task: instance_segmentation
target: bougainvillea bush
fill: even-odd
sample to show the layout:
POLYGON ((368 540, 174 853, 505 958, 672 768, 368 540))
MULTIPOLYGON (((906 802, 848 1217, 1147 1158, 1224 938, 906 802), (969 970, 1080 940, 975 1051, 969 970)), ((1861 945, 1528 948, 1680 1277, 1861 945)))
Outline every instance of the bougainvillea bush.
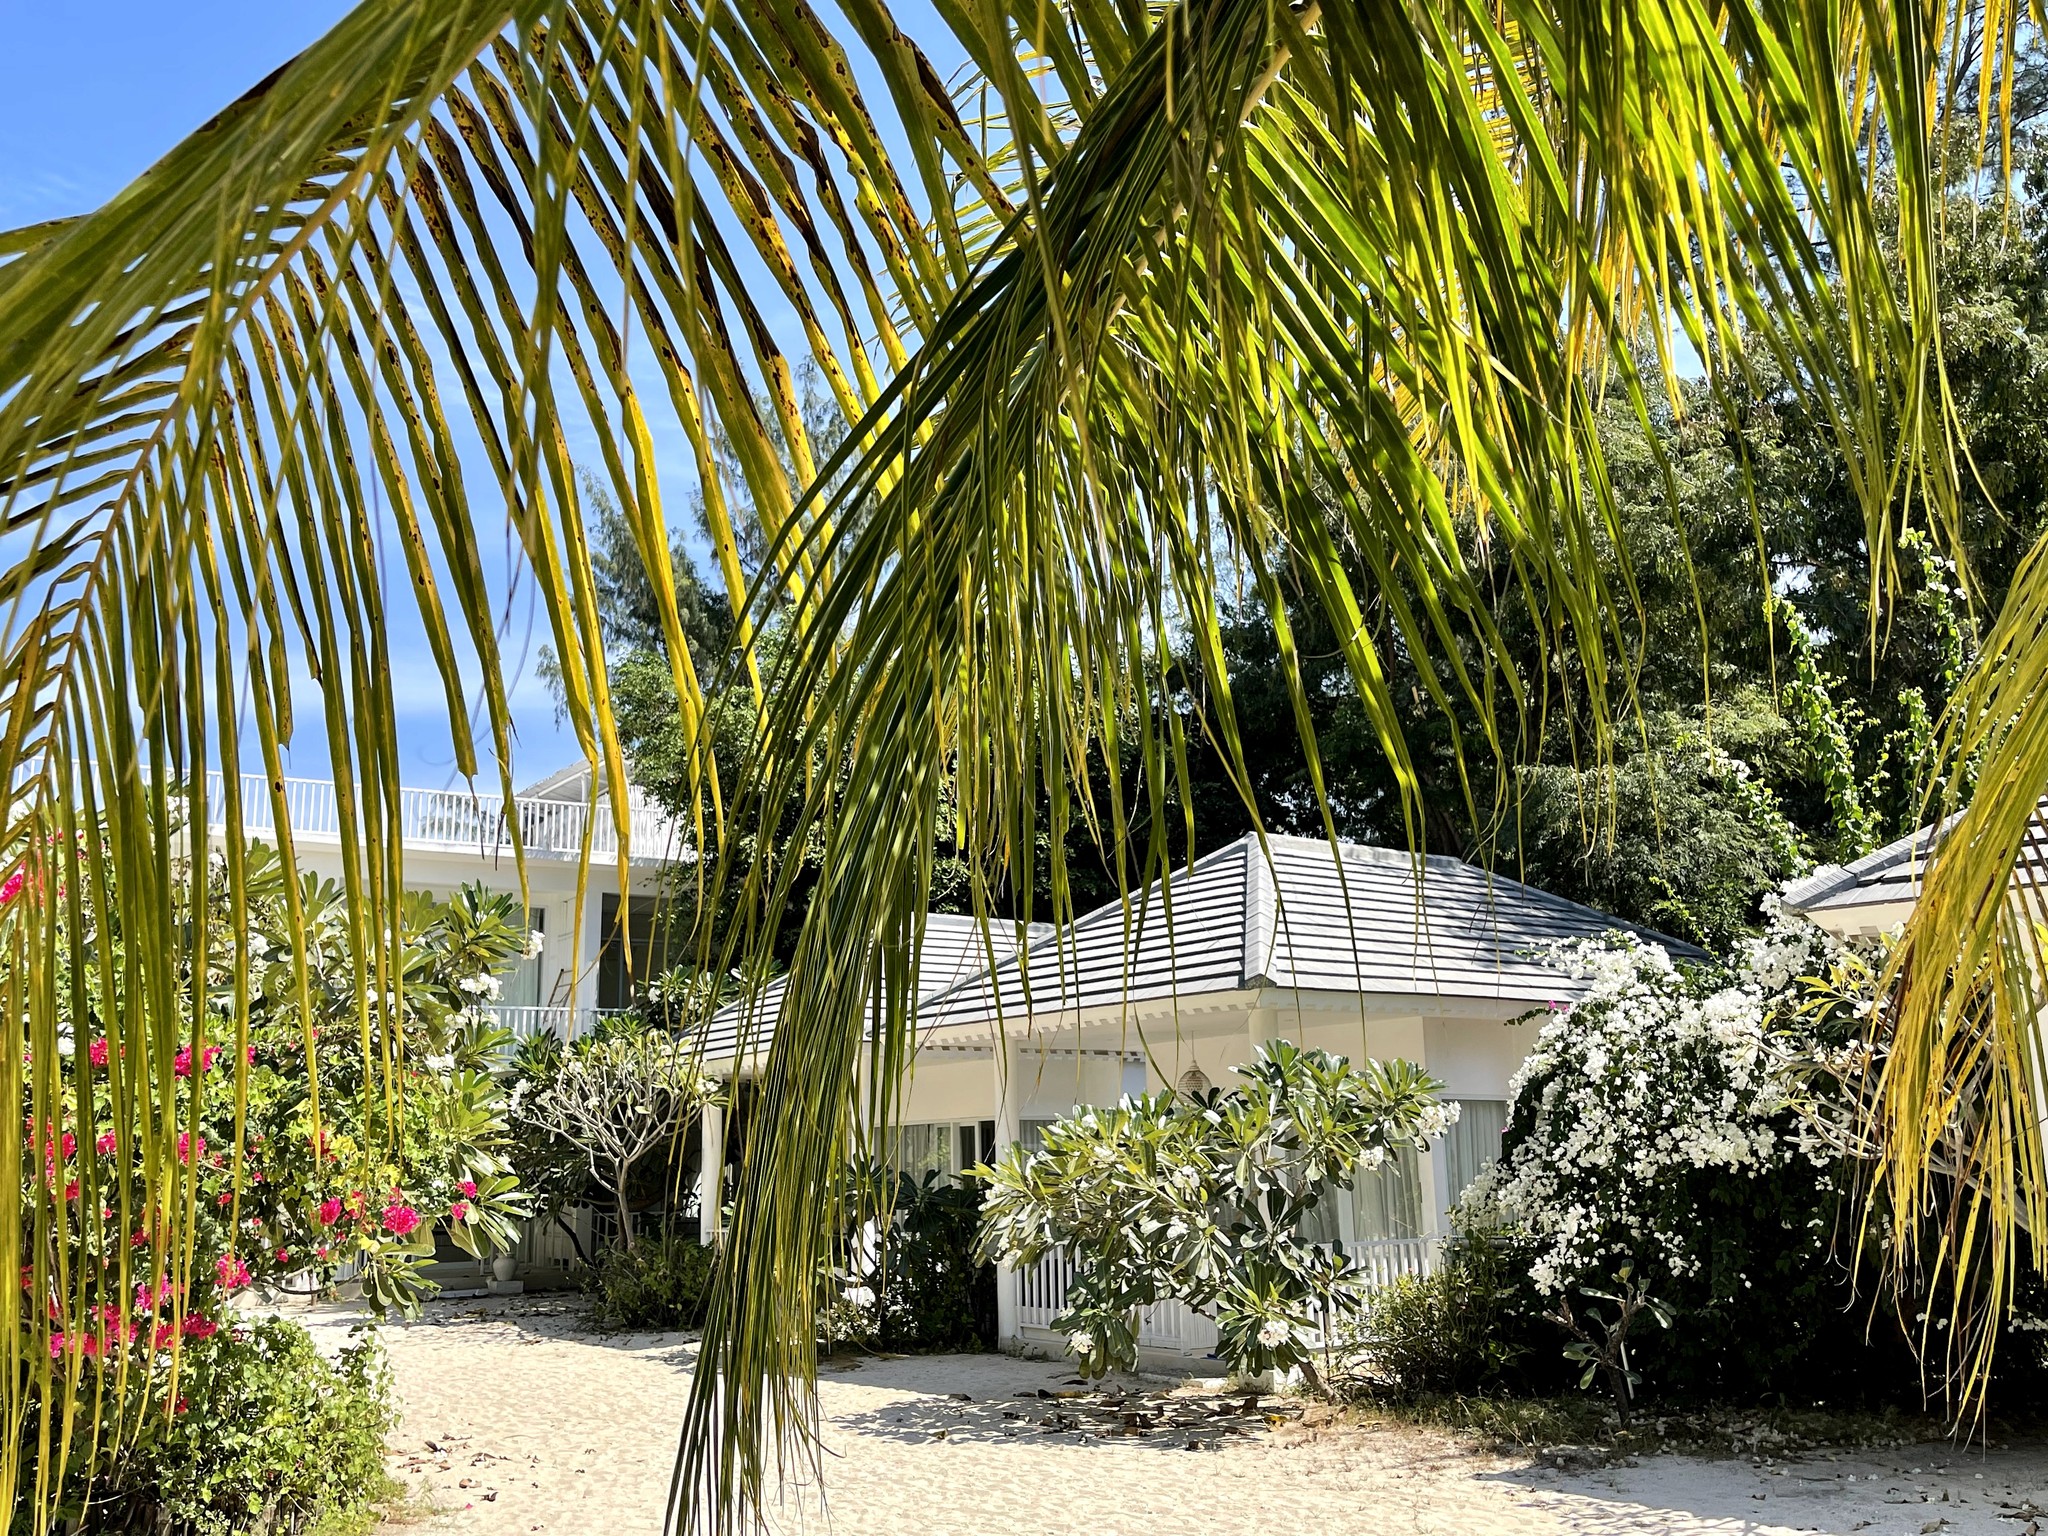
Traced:
POLYGON ((55 1379, 72 1376, 85 1411, 71 1423, 32 1421, 18 1442, 35 1464, 77 1476, 94 1465, 96 1435, 116 1416, 171 1416, 208 1371, 203 1354, 232 1319, 231 1300, 248 1290, 308 1290, 352 1278, 376 1308, 412 1308, 432 1288, 422 1275, 439 1229, 479 1256, 510 1247, 523 1201, 507 1157, 504 1095, 491 1069, 505 1042, 485 1009, 500 973, 530 942, 510 899, 469 888, 445 903, 410 894, 400 910, 402 973, 360 988, 347 906, 339 886, 310 875, 288 891, 276 855, 259 845, 244 861, 253 919, 245 938, 148 1000, 152 1018, 164 1018, 142 1063, 110 1051, 100 1022, 111 1010, 139 1007, 129 992, 139 971, 90 892, 55 892, 73 921, 89 925, 102 962, 92 973, 54 978, 75 1019, 69 1049, 55 1064, 25 1063, 26 1075, 55 1070, 62 1120, 24 1117, 23 1211, 43 1201, 45 1242, 24 1219, 19 1327, 42 1311, 53 1323, 49 1360, 25 1386, 28 1403, 63 1400, 55 1379), (173 1084, 176 1125, 162 1127, 151 1157, 122 1142, 115 1103, 140 1096, 138 1078, 173 1084), (404 1096, 371 1091, 365 1057, 404 1075, 404 1096), (191 1212, 189 1246, 165 1246, 166 1212, 191 1212))
POLYGON ((1619 935, 1562 946, 1555 956, 1589 983, 1578 1001, 1551 1014, 1516 1079, 1501 1158, 1467 1192, 1453 1218, 1468 1240, 1508 1242, 1524 1268, 1534 1304, 1589 1382, 1601 1378, 1623 1404, 1640 1386, 1668 1397, 1813 1404, 1912 1399, 1945 1379, 1938 1347, 1922 1365, 1913 1355, 1927 1303, 1899 1295, 1885 1264, 1892 1213, 1867 1215, 1854 1129, 1883 1018, 1874 994, 1881 962, 1846 947, 1803 918, 1783 912, 1726 967, 1676 963, 1662 948, 1619 935))
POLYGON ((1012 1146, 987 1173, 981 1246, 985 1258, 1022 1267, 1058 1251, 1076 1262, 1064 1309, 1054 1320, 1087 1375, 1135 1367, 1137 1309, 1169 1298, 1214 1313, 1222 1358, 1240 1372, 1301 1369, 1313 1379, 1324 1322, 1356 1299, 1363 1275, 1344 1249, 1303 1240, 1303 1224, 1334 1191, 1348 1190, 1357 1171, 1377 1169, 1403 1143, 1425 1150, 1455 1119, 1456 1107, 1439 1102, 1440 1085, 1406 1061, 1351 1066, 1344 1057, 1273 1040, 1239 1073, 1241 1088, 1126 1096, 1115 1109, 1085 1109, 1045 1127, 1038 1151, 1012 1146))

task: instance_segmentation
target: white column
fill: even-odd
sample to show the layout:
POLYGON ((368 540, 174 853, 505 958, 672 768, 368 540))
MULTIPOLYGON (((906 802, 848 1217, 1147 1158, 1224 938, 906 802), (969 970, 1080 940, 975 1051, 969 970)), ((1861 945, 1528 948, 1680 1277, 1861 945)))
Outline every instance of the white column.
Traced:
POLYGON ((725 1148, 724 1106, 716 1101, 704 1104, 699 1110, 700 1170, 698 1185, 700 1208, 699 1229, 700 1241, 708 1246, 713 1245, 720 1235, 722 1218, 722 1176, 725 1148))
POLYGON ((598 960, 605 937, 603 915, 606 882, 602 870, 593 866, 586 888, 584 903, 576 925, 571 958, 574 979, 571 991, 570 1032, 572 1036, 584 1027, 584 1014, 597 1006, 597 974, 598 960))
MULTIPOLYGON (((1021 1136, 1021 1117, 1019 1113, 1018 1064, 1010 1052, 1009 1043, 998 1028, 992 1033, 995 1101, 995 1154, 999 1159, 1021 1136)), ((1017 1341, 1019 1334, 1019 1274, 1013 1267, 999 1264, 996 1269, 998 1347, 1017 1341)))

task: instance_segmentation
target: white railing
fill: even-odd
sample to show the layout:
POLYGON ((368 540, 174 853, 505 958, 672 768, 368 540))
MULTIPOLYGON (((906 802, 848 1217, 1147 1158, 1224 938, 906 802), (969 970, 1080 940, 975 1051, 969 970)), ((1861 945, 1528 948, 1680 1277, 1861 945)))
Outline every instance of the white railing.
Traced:
MULTIPOLYGON (((573 858, 581 856, 588 806, 578 801, 515 796, 508 819, 505 796, 458 790, 400 789, 397 819, 405 847, 508 856, 514 848, 513 831, 529 856, 573 858)), ((294 778, 282 780, 283 809, 294 838, 338 840, 342 822, 334 785, 330 781, 294 778)), ((682 852, 675 822, 630 792, 632 851, 636 858, 675 858, 682 852)), ((268 780, 260 774, 239 775, 243 830, 254 835, 275 834, 277 806, 268 780)), ((596 858, 617 857, 617 831, 608 808, 601 804, 591 831, 591 854, 596 858)), ((224 830, 224 779, 219 772, 208 775, 208 802, 212 808, 212 831, 224 830)))
POLYGON ((1345 1252, 1365 1270, 1365 1289, 1379 1289, 1402 1277, 1422 1278, 1433 1272, 1440 1262, 1443 1244, 1442 1237, 1421 1237, 1362 1241, 1346 1246, 1345 1252))
POLYGON ((1137 1334, 1139 1347, 1196 1356, 1206 1356, 1214 1353, 1218 1336, 1215 1321, 1178 1301, 1169 1300, 1144 1308, 1140 1313, 1137 1334))
POLYGON ((1074 1276, 1075 1264, 1071 1257, 1056 1251, 1045 1255, 1035 1264, 1016 1272, 1016 1282, 1019 1288, 1019 1326, 1050 1330, 1054 1316, 1063 1308, 1067 1290, 1074 1276))
MULTIPOLYGON (((1432 1272, 1440 1261, 1443 1239, 1439 1237, 1369 1240, 1347 1245, 1345 1250, 1364 1270, 1363 1287, 1369 1290, 1381 1288, 1404 1276, 1422 1277, 1432 1272)), ((1212 1354, 1218 1341, 1214 1320, 1176 1300, 1145 1307, 1138 1318, 1138 1344, 1143 1348, 1193 1355, 1212 1354)), ((1074 1259, 1056 1251, 1017 1273, 1019 1327, 1050 1331, 1054 1317, 1064 1308, 1066 1295, 1075 1273, 1074 1259)))
POLYGON ((559 1005, 532 1006, 493 1004, 491 1010, 500 1026, 507 1029, 517 1041, 545 1034, 567 1041, 592 1032, 600 1019, 621 1010, 559 1005))

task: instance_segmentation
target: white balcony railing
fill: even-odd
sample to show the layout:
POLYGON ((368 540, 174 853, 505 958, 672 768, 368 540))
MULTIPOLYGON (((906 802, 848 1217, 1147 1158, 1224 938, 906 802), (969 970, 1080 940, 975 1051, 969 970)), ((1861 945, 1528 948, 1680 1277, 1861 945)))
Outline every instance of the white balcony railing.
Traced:
MULTIPOLYGON (((511 854, 514 832, 529 857, 574 858, 581 856, 588 806, 578 801, 515 796, 508 816, 505 796, 459 790, 400 789, 397 819, 405 847, 435 851, 472 852, 488 857, 511 854)), ((294 839, 338 840, 341 822, 334 784, 325 780, 295 778, 283 780, 283 807, 294 839)), ((631 793, 631 851, 635 859, 677 858, 682 850, 674 821, 631 793)), ((244 831, 257 836, 276 833, 276 804, 266 777, 243 773, 239 785, 244 831)), ((608 807, 600 803, 590 837, 593 858, 617 858, 617 831, 608 807)), ((224 829, 222 774, 209 773, 208 801, 214 809, 212 831, 224 829)))
POLYGON ((517 1042, 540 1035, 552 1035, 566 1042, 592 1032, 599 1020, 621 1010, 551 1005, 538 1006, 493 1004, 492 1011, 501 1027, 507 1029, 517 1042))
MULTIPOLYGON (((1174 1300, 1144 1308, 1138 1319, 1139 1347, 1191 1355, 1205 1355, 1214 1352, 1217 1336, 1214 1320, 1174 1300)), ((1345 1251, 1364 1267, 1366 1289, 1378 1289, 1403 1276, 1423 1277, 1435 1269, 1441 1253, 1442 1238, 1426 1238, 1370 1240, 1347 1245, 1345 1251)), ((1056 1251, 1015 1275, 1019 1298, 1018 1321, 1020 1327, 1050 1331, 1053 1318, 1064 1308, 1065 1297, 1076 1270, 1073 1259, 1056 1251)))

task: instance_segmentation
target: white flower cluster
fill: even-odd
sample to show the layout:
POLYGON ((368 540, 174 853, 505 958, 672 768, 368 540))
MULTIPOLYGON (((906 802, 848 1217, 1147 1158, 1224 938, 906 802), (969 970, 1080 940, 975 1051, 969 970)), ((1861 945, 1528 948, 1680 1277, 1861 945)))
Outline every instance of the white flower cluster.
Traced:
POLYGON ((1757 952, 1734 984, 1709 991, 1688 981, 1659 946, 1614 939, 1559 946, 1556 957, 1590 984, 1579 1000, 1551 1017, 1512 1085, 1517 1119, 1533 1113, 1533 1123, 1511 1153, 1474 1183, 1460 1211, 1464 1225, 1520 1228, 1539 1242, 1531 1275, 1550 1294, 1589 1276, 1606 1277, 1616 1261, 1649 1245, 1675 1274, 1695 1270, 1701 1262, 1697 1214, 1671 1208, 1672 1174, 1688 1169, 1762 1170, 1793 1154, 1793 1146, 1772 1124, 1788 1104, 1765 1043, 1765 978, 1790 957, 1757 952))
POLYGON ((1458 1120, 1462 1111, 1462 1104, 1455 1100, 1437 1100, 1424 1107, 1418 1114, 1416 1125, 1416 1144, 1425 1151, 1430 1144, 1443 1137, 1458 1120))
POLYGON ((501 983, 497 977, 488 973, 459 979, 456 983, 457 987, 475 997, 494 999, 501 995, 501 983))
POLYGON ((545 933, 539 929, 531 929, 528 933, 524 949, 525 957, 531 959, 541 955, 545 947, 545 933))

